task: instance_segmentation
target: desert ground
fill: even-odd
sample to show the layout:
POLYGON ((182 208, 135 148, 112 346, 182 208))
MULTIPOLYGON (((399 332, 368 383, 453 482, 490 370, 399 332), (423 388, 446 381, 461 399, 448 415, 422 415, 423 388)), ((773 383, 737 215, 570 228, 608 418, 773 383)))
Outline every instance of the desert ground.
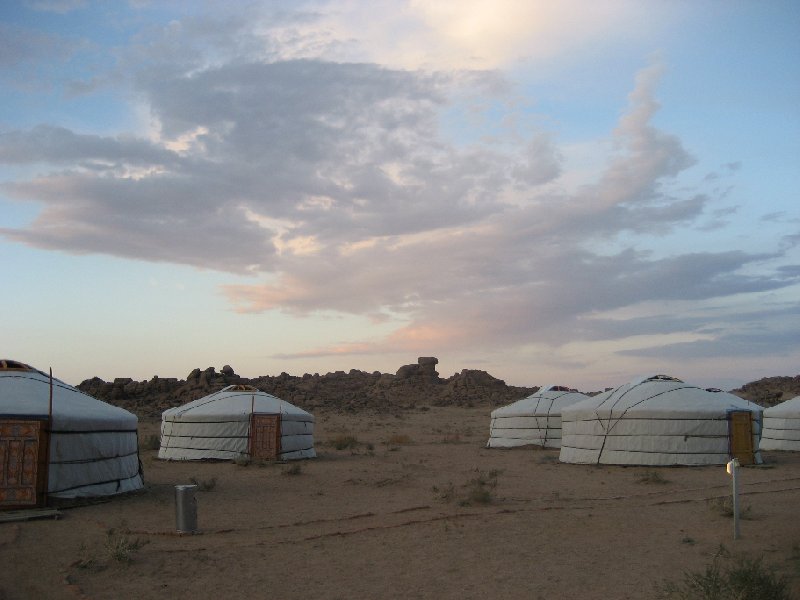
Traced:
POLYGON ((159 422, 140 421, 140 440, 146 487, 143 492, 62 510, 60 518, 0 523, 0 600, 36 599, 203 598, 338 599, 371 598, 643 599, 659 597, 654 585, 738 556, 758 558, 791 581, 792 591, 800 598, 800 456, 795 453, 765 453, 766 465, 740 469, 742 519, 740 540, 733 540, 733 522, 719 504, 730 493, 731 481, 723 466, 662 468, 570 465, 558 463, 558 450, 527 449, 487 450, 489 410, 485 408, 424 408, 392 414, 316 412, 316 459, 292 463, 170 462, 157 460, 154 442, 159 422), (197 534, 176 533, 175 485, 197 482, 197 534))

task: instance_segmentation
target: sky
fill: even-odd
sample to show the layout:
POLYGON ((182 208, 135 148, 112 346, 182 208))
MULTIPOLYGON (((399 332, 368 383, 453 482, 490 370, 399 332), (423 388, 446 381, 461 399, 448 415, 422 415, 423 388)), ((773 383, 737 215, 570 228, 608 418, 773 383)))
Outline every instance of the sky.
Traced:
POLYGON ((695 384, 730 389, 759 378, 800 373, 800 4, 792 0, 603 1, 563 0, 305 0, 234 2, 190 0, 8 0, 0 4, 0 259, 3 263, 0 356, 25 362, 74 384, 91 377, 185 377, 192 369, 230 365, 243 377, 358 370, 392 372, 422 356, 436 356, 442 378, 467 369, 482 369, 514 386, 558 384, 590 391, 623 384, 638 376, 665 373, 695 384))

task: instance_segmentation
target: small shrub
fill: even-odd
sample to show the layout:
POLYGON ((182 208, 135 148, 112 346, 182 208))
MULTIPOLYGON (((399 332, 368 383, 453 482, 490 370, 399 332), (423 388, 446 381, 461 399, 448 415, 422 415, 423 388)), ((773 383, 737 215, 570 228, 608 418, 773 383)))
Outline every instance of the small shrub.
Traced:
POLYGON ((132 561, 134 555, 145 543, 138 539, 133 540, 127 535, 114 529, 108 529, 105 545, 110 557, 117 562, 123 562, 127 563, 132 561))
POLYGON ((441 443, 450 444, 448 443, 457 444, 462 442, 461 434, 457 431, 453 432, 448 432, 444 433, 441 443))
POLYGON ((725 555, 718 554, 704 570, 695 572, 685 572, 682 580, 678 583, 667 581, 655 586, 660 598, 674 600, 790 600, 791 597, 787 578, 777 575, 773 569, 764 565, 762 558, 755 559, 742 556, 734 559, 731 565, 720 566, 720 559, 726 559, 725 555))
POLYGON ((466 496, 459 502, 463 506, 469 506, 475 504, 486 505, 491 503, 494 499, 493 492, 497 485, 497 477, 500 471, 494 470, 485 473, 478 470, 476 476, 468 481, 465 485, 467 491, 466 496))
POLYGON ((800 577, 800 545, 794 544, 791 550, 791 554, 788 561, 793 564, 793 568, 795 572, 795 575, 800 577))
POLYGON ((335 449, 339 450, 354 449, 358 447, 360 443, 355 436, 347 434, 340 434, 333 438, 331 442, 335 449))
POLYGON ((97 571, 102 570, 104 567, 89 550, 83 542, 78 549, 79 558, 70 565, 83 570, 97 571))
POLYGON ((637 480, 638 483, 647 484, 666 484, 670 482, 659 472, 657 471, 648 471, 641 474, 637 480))
POLYGON ((412 440, 410 436, 406 434, 394 434, 388 439, 387 444, 392 445, 406 445, 412 443, 412 440))
MULTIPOLYGON (((707 503, 710 509, 714 512, 724 517, 731 518, 734 516, 733 505, 733 500, 731 496, 724 496, 726 497, 713 498, 708 500, 707 503)), ((745 520, 751 519, 753 518, 751 513, 752 509, 751 505, 743 506, 740 501, 739 508, 739 518, 745 520)))
POLYGON ((444 487, 440 488, 437 486, 433 486, 432 491, 434 492, 435 496, 438 501, 447 503, 452 502, 455 498, 456 493, 455 488, 452 482, 448 482, 444 487))
POLYGON ((189 482, 197 486, 199 491, 203 491, 204 492, 213 490, 216 487, 217 481, 216 477, 212 477, 211 479, 207 480, 199 480, 195 478, 190 478, 189 482))
POLYGON ((233 459, 233 463, 239 466, 245 467, 251 464, 252 460, 250 456, 246 454, 240 454, 233 459))
POLYGON ((141 449, 145 451, 150 451, 159 450, 160 446, 160 436, 156 434, 152 434, 147 436, 142 440, 141 445, 141 449))
POLYGON ((302 469, 300 463, 294 463, 282 469, 282 475, 290 476, 299 475, 302 473, 302 469))

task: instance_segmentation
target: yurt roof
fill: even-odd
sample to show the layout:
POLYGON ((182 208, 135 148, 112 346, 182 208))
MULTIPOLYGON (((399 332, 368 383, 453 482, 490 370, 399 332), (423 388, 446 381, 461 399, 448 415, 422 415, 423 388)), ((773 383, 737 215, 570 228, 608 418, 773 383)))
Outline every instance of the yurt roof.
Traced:
POLYGON ((621 386, 565 408, 563 412, 573 415, 589 412, 598 417, 603 418, 637 417, 654 419, 661 418, 673 418, 678 414, 684 417, 702 417, 712 413, 724 413, 731 410, 748 410, 758 412, 763 411, 762 407, 730 393, 712 389, 706 389, 688 384, 679 379, 664 374, 638 378, 621 386))
POLYGON ((792 417, 797 418, 800 413, 800 395, 768 408, 764 409, 764 416, 781 418, 792 417))
POLYGON ((526 415, 558 413, 565 407, 590 398, 574 389, 558 385, 545 385, 532 394, 511 404, 494 410, 491 414, 492 418, 501 417, 522 416, 526 415))
MULTIPOLYGON (((54 426, 61 430, 96 428, 103 428, 113 425, 115 429, 124 423, 127 428, 136 429, 137 419, 135 415, 121 408, 113 406, 86 394, 56 378, 52 378, 52 414, 54 426)), ((8 417, 47 417, 50 412, 50 376, 28 365, 10 360, 1 360, 0 365, 0 415, 8 417)))
POLYGON ((188 416, 195 418, 211 417, 216 416, 248 415, 254 413, 280 414, 290 416, 302 416, 306 420, 313 420, 313 416, 299 407, 249 385, 231 385, 211 394, 195 400, 181 406, 168 409, 161 414, 164 418, 188 416))

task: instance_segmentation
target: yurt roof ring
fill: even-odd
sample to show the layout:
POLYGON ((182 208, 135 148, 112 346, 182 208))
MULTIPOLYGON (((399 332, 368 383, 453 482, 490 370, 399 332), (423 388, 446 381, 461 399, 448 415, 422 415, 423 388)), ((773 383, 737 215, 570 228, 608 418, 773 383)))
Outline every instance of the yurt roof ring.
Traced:
POLYGON ((0 359, 0 371, 37 371, 32 367, 24 363, 17 361, 6 359, 0 359))

